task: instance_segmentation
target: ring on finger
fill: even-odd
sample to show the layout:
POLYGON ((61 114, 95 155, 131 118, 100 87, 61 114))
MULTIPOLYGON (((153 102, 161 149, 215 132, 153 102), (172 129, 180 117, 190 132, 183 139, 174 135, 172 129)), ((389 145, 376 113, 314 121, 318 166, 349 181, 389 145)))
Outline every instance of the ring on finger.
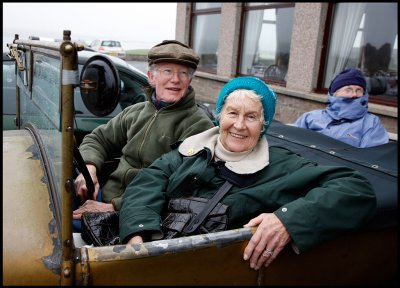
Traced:
POLYGON ((265 257, 269 257, 272 256, 273 252, 274 251, 268 248, 267 247, 263 253, 264 258, 265 257))

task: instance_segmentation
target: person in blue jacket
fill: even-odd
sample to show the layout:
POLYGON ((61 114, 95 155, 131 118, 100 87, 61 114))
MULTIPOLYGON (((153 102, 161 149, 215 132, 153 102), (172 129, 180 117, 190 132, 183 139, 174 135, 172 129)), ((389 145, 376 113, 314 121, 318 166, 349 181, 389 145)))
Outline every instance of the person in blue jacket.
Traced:
POLYGON ((216 106, 218 126, 214 127, 185 139, 174 149, 160 157, 147 168, 143 168, 127 187, 124 194, 119 219, 119 234, 121 243, 135 244, 163 238, 162 216, 168 200, 190 196, 209 198, 225 183, 224 171, 230 175, 229 179, 235 178, 234 184, 220 202, 228 207, 228 229, 247 227, 257 227, 244 251, 243 260, 249 260, 250 267, 257 270, 263 265, 268 266, 289 242, 297 253, 303 252, 323 242, 360 227, 372 217, 376 210, 376 198, 371 183, 358 172, 346 167, 319 165, 283 147, 269 146, 265 134, 272 121, 275 112, 276 94, 260 79, 253 77, 238 77, 228 82, 221 91, 216 106))
POLYGON ((328 92, 328 106, 324 109, 319 109, 307 112, 301 115, 293 124, 298 127, 312 130, 326 135, 358 148, 370 147, 388 143, 389 137, 387 132, 380 120, 378 116, 368 112, 368 92, 366 88, 366 81, 360 70, 352 68, 343 71, 336 76, 331 83, 328 92))

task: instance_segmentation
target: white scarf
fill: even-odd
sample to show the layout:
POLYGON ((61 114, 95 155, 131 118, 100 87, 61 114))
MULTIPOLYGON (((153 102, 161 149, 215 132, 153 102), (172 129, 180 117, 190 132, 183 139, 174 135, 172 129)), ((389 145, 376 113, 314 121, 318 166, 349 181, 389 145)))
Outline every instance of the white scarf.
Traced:
POLYGON ((225 166, 230 170, 238 174, 252 174, 265 168, 269 163, 269 147, 266 138, 262 136, 255 147, 251 150, 240 152, 232 152, 225 149, 219 139, 219 127, 213 127, 201 133, 189 137, 183 141, 179 147, 179 152, 185 156, 191 156, 196 154, 202 149, 207 148, 211 151, 212 155, 218 159, 225 161, 225 166))

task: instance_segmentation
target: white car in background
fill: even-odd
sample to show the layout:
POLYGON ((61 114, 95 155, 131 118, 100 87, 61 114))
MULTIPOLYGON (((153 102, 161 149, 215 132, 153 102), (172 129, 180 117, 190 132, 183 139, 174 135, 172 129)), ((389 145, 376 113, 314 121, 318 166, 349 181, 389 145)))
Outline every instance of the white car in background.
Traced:
POLYGON ((126 53, 121 44, 119 41, 111 40, 94 40, 90 45, 90 47, 96 51, 109 55, 118 57, 124 60, 126 60, 126 53))

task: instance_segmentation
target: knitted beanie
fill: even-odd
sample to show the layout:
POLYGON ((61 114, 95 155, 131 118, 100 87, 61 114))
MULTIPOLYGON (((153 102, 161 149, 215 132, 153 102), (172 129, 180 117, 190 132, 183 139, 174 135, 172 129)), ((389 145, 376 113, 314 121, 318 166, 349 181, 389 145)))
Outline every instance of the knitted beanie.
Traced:
POLYGON ((339 89, 344 86, 349 85, 357 85, 361 87, 366 91, 366 81, 361 71, 357 69, 351 68, 349 69, 344 70, 335 77, 331 83, 331 84, 329 88, 329 93, 332 95, 339 89))
MULTIPOLYGON (((240 77, 234 78, 224 85, 224 86, 220 92, 216 105, 216 114, 219 115, 225 102, 227 96, 231 93, 236 90, 241 89, 253 90, 257 95, 261 96, 264 114, 264 118, 266 123, 265 128, 263 133, 265 134, 272 121, 274 116, 277 97, 273 90, 269 88, 267 84, 258 78, 249 76, 244 77, 240 77)), ((219 125, 217 116, 216 124, 219 125)))

